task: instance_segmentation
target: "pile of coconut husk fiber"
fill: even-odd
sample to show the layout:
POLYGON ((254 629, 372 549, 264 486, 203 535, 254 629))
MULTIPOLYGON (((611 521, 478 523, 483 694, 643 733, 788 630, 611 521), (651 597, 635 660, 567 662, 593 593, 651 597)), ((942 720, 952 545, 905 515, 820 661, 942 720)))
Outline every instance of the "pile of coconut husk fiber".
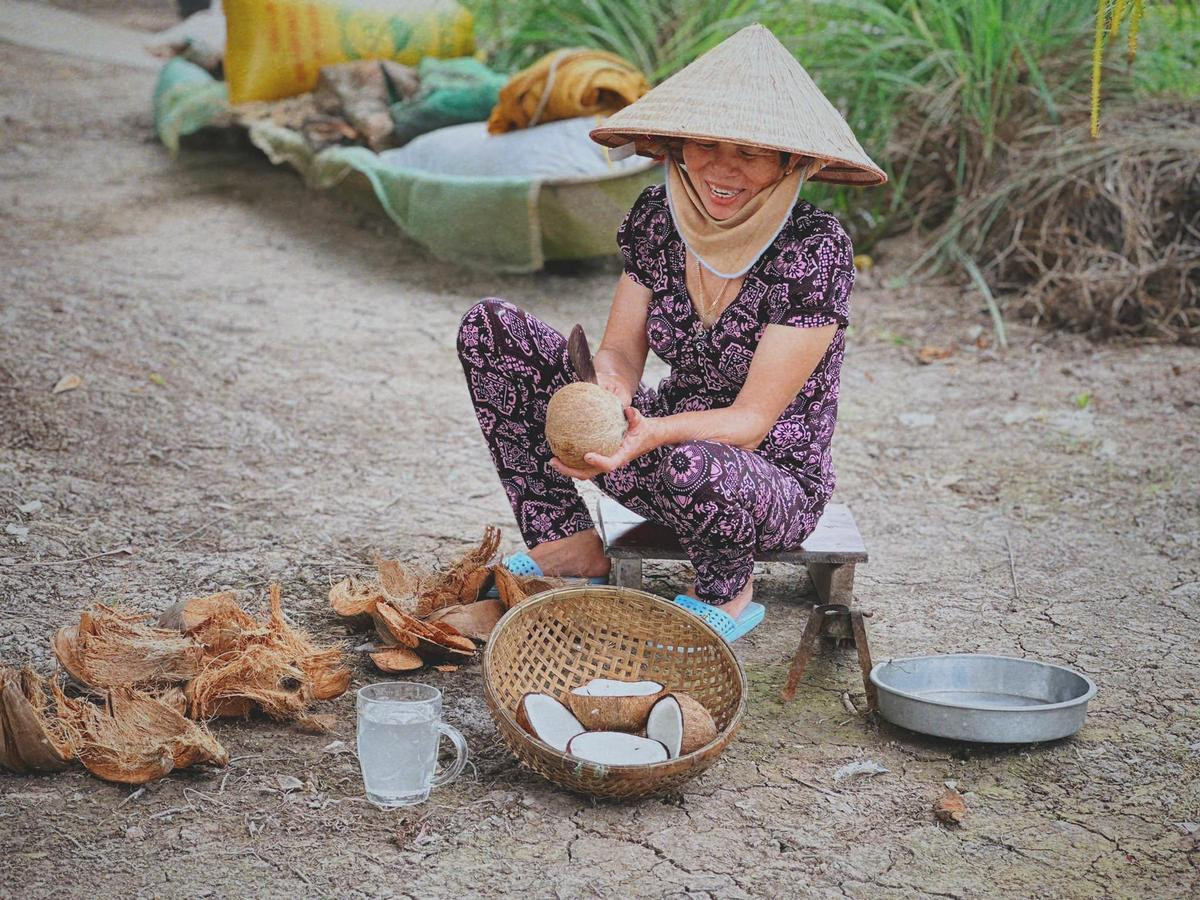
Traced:
POLYGON ((978 264, 981 275, 994 292, 1021 292, 1017 315, 1098 337, 1125 336, 1200 344, 1200 103, 1175 103, 1107 110, 1103 130, 1097 139, 1089 138, 1086 122, 1040 136, 1028 135, 1014 148, 987 187, 960 207, 951 225, 951 235, 978 264))
POLYGON ((162 777, 175 769, 196 764, 225 765, 228 755, 202 722, 213 717, 248 717, 257 711, 276 719, 312 726, 319 723, 308 713, 313 702, 338 697, 349 687, 350 671, 342 666, 342 650, 315 645, 308 635, 288 623, 283 615, 279 585, 271 585, 269 615, 262 621, 243 611, 232 591, 181 601, 161 616, 156 626, 148 623, 149 616, 96 604, 81 614, 79 625, 60 629, 51 640, 56 657, 84 695, 68 698, 56 681, 46 682, 29 670, 0 669, 0 766, 19 772, 54 771, 77 759, 92 773, 105 780, 139 784, 162 777))
POLYGON ((198 764, 225 766, 229 755, 203 724, 191 720, 182 715, 183 695, 176 687, 157 695, 127 687, 116 687, 102 695, 100 706, 87 699, 66 697, 57 681, 47 680, 28 669, 17 670, 0 667, 0 767, 19 773, 43 773, 60 771, 77 761, 100 779, 138 785, 163 777, 176 769, 198 764))
POLYGON ((452 670, 477 654, 477 644, 486 643, 497 622, 507 610, 536 593, 566 583, 561 579, 515 576, 502 565, 492 563, 501 539, 499 530, 489 525, 479 545, 467 551, 443 570, 433 570, 394 559, 376 557, 377 579, 348 578, 332 586, 329 597, 332 608, 351 628, 374 629, 379 642, 369 654, 376 667, 387 673, 410 672, 430 663, 442 670, 452 670), (490 599, 484 596, 494 583, 498 596, 490 599))

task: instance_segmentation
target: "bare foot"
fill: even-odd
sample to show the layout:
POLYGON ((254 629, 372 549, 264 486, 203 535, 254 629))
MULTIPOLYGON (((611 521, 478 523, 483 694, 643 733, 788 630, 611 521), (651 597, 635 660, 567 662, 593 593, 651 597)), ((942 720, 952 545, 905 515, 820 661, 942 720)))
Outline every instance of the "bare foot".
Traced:
POLYGON ((547 576, 578 576, 593 577, 608 575, 611 565, 610 560, 604 555, 602 540, 594 528, 561 539, 540 544, 529 551, 530 556, 547 576))
MULTIPOLYGON (((753 579, 749 579, 743 588, 735 597, 723 604, 716 607, 729 614, 732 618, 737 619, 753 599, 753 579)), ((694 582, 690 591, 690 596, 696 597, 694 582)))

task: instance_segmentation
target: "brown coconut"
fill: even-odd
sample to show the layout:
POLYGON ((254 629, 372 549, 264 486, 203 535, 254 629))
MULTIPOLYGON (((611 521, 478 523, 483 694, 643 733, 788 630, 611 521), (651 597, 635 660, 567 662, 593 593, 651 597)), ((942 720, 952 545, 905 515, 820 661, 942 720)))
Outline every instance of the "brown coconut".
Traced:
POLYGON ((143 784, 164 776, 174 770, 198 764, 225 766, 229 760, 228 754, 205 727, 182 716, 179 712, 148 693, 126 688, 116 688, 109 692, 104 709, 89 703, 74 703, 74 712, 81 735, 77 755, 88 771, 105 780, 130 784, 143 784))
POLYGON ((545 432, 547 440, 556 457, 566 465, 573 468, 588 467, 583 455, 592 452, 607 456, 615 452, 624 438, 627 425, 621 401, 613 394, 590 382, 576 382, 560 388, 551 398, 548 405, 545 432))
POLYGON ((717 737, 718 731, 716 724, 706 707, 688 694, 679 692, 659 696, 646 717, 645 736, 659 741, 667 747, 671 758, 688 754, 708 744, 717 737))
POLYGON ((17 670, 0 668, 0 767, 17 772, 53 772, 66 768, 75 756, 74 748, 78 741, 78 733, 70 720, 60 717, 58 711, 52 709, 42 679, 29 669, 17 670))
POLYGON ((651 708, 663 693, 663 686, 656 682, 645 681, 633 683, 622 682, 610 679, 594 679, 587 684, 574 689, 567 694, 566 703, 570 710, 589 731, 616 731, 639 732, 644 727, 651 708), (591 690, 602 692, 593 694, 591 690))

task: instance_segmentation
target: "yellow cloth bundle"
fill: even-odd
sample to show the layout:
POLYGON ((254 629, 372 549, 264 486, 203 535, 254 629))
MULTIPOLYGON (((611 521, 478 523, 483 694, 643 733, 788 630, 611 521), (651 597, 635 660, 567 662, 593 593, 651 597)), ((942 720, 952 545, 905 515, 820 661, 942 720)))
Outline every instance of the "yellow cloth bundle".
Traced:
POLYGON ((555 51, 545 56, 535 64, 513 76, 500 92, 498 102, 488 121, 488 133, 498 134, 547 122, 589 115, 608 115, 632 103, 650 90, 650 86, 642 73, 619 55, 603 51, 577 48, 555 51))

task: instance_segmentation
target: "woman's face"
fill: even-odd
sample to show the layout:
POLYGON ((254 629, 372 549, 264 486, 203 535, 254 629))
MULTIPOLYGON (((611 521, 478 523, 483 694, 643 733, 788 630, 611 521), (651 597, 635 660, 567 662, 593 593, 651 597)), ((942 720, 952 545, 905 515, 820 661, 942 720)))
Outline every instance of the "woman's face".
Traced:
POLYGON ((683 143, 683 159, 694 186, 699 193, 706 209, 713 218, 723 220, 733 215, 762 190, 777 181, 783 174, 784 169, 779 151, 723 142, 688 140, 683 143))

